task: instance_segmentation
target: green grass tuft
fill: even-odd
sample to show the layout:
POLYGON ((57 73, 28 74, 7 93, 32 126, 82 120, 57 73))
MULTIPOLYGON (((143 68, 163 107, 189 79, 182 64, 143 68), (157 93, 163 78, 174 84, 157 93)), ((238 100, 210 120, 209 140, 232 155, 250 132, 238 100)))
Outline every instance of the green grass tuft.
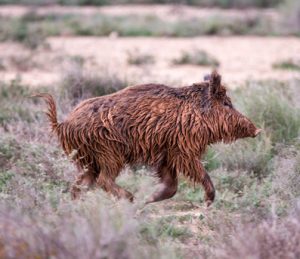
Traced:
POLYGON ((293 98, 289 84, 282 84, 271 82, 269 84, 263 83, 255 83, 249 84, 247 88, 242 88, 238 89, 236 99, 242 111, 259 127, 263 128, 268 136, 270 136, 273 143, 281 142, 282 143, 287 143, 292 142, 295 138, 299 137, 300 121, 300 110, 297 105, 297 103, 294 103, 293 98))
POLYGON ((73 101, 77 102, 80 100, 92 97, 100 96, 113 93, 124 88, 128 86, 128 82, 114 74, 104 73, 98 75, 86 72, 81 65, 74 65, 72 69, 67 72, 62 80, 60 85, 61 93, 64 96, 68 99, 73 99, 73 101))
POLYGON ((220 64, 218 60, 214 57, 206 52, 202 50, 194 49, 195 50, 188 51, 184 51, 179 58, 173 60, 173 64, 178 65, 183 65, 188 64, 201 66, 205 66, 218 67, 220 64))
POLYGON ((137 49, 130 51, 127 53, 127 63, 131 65, 146 65, 153 64, 155 63, 155 59, 154 56, 146 53, 143 53, 137 49))
POLYGON ((300 63, 299 61, 291 60, 293 59, 289 59, 281 61, 280 61, 273 64, 273 68, 278 69, 289 70, 293 70, 300 71, 300 63))

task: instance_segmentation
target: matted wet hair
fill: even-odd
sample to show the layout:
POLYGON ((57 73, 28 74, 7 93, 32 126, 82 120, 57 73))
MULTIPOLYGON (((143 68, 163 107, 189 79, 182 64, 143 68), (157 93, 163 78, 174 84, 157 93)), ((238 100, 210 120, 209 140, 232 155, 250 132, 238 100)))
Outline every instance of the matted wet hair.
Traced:
POLYGON ((133 201, 133 195, 116 184, 115 180, 126 165, 142 164, 153 167, 162 184, 160 188, 149 198, 148 202, 153 202, 172 197, 177 192, 178 175, 182 174, 195 183, 201 183, 205 190, 207 205, 211 204, 215 196, 215 190, 210 178, 200 161, 201 156, 205 151, 208 145, 221 141, 230 142, 239 138, 254 137, 260 132, 252 122, 234 108, 218 73, 214 70, 204 82, 180 88, 175 88, 158 84, 149 84, 130 87, 110 95, 88 99, 79 104, 69 115, 64 122, 58 123, 54 99, 48 94, 41 94, 35 95, 43 98, 48 104, 48 116, 53 130, 57 135, 62 147, 67 155, 74 154, 74 160, 78 168, 79 173, 71 191, 73 198, 79 197, 80 186, 85 185, 89 187, 95 185, 120 198, 125 197, 133 201))

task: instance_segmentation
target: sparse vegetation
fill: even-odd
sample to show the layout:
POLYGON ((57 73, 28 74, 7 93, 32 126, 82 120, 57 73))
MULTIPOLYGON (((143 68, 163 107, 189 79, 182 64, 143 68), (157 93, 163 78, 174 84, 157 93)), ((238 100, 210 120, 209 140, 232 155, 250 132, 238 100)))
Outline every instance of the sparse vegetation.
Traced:
POLYGON ((119 78, 117 75, 108 72, 97 75, 86 71, 81 64, 81 62, 77 60, 70 68, 62 79, 60 88, 62 94, 67 96, 73 100, 73 103, 83 99, 95 96, 99 96, 112 93, 116 91, 120 90, 128 86, 128 82, 124 79, 119 78))
POLYGON ((295 60, 291 59, 287 59, 287 60, 280 61, 273 64, 273 67, 277 69, 292 70, 300 71, 300 61, 295 60))
MULTIPOLYGON (((204 18, 183 19, 176 21, 165 21, 156 16, 140 16, 134 15, 112 16, 107 16, 100 14, 93 14, 88 16, 76 14, 52 14, 42 15, 31 12, 21 17, 0 17, 0 41, 11 40, 20 42, 32 49, 38 48, 40 46, 45 46, 45 41, 47 37, 52 36, 76 35, 85 36, 108 36, 114 33, 120 36, 152 36, 156 37, 160 36, 177 37, 191 37, 203 35, 243 35, 247 34, 258 35, 275 35, 279 33, 275 24, 267 20, 270 18, 264 16, 256 17, 230 17, 216 16, 204 18)), ((295 34, 293 30, 292 34, 295 34)))
POLYGON ((296 0, 285 0, 283 4, 281 6, 281 10, 283 17, 282 16, 281 26, 279 26, 282 33, 285 33, 287 26, 289 29, 289 31, 294 33, 295 35, 300 36, 300 15, 299 17, 300 9, 300 2, 296 0))
MULTIPOLYGON (((43 126, 46 120, 41 111, 45 106, 38 100, 27 98, 32 91, 20 81, 14 81, 9 84, 2 82, 0 89, 0 112, 2 120, 0 131, 0 250, 2 254, 16 256, 20 253, 24 255, 44 257, 51 256, 58 257, 71 256, 75 258, 101 256, 133 258, 193 258, 197 256, 209 258, 228 258, 245 256, 249 253, 248 246, 244 246, 244 238, 251 236, 249 241, 252 247, 256 247, 259 255, 265 253, 266 258, 271 258, 277 250, 283 252, 288 241, 293 249, 289 250, 292 258, 298 250, 295 245, 298 240, 296 233, 299 225, 297 215, 290 212, 299 198, 300 155, 299 150, 299 118, 295 100, 291 97, 294 93, 290 85, 268 82, 242 87, 234 92, 235 102, 254 121, 264 127, 264 133, 257 139, 241 140, 230 146, 219 145, 211 147, 204 159, 206 167, 213 178, 217 192, 217 200, 210 210, 202 209, 203 193, 201 186, 194 187, 181 179, 178 193, 173 200, 163 203, 142 208, 142 202, 149 193, 153 191, 153 178, 148 176, 152 173, 146 168, 135 168, 134 171, 128 170, 117 182, 133 191, 144 190, 135 194, 138 198, 135 204, 131 205, 124 201, 118 202, 100 190, 87 193, 83 201, 71 202, 67 190, 76 170, 62 153, 61 149, 49 136, 48 130, 43 126), (228 235, 234 240, 229 246, 228 235), (285 116, 289 123, 284 123, 285 116)), ((50 90, 59 97, 59 103, 72 103, 78 98, 106 93, 117 90, 110 76, 104 72, 98 76, 106 82, 86 89, 78 95, 72 90, 74 85, 68 83, 68 96, 59 88, 50 90)))
POLYGON ((0 41, 15 41, 19 42, 23 44, 30 49, 36 49, 40 46, 46 45, 45 41, 46 37, 51 35, 51 33, 41 26, 38 25, 37 22, 39 20, 34 13, 29 13, 20 18, 14 18, 0 17, 0 41))
POLYGON ((194 65, 203 66, 218 67, 220 63, 219 62, 215 57, 202 50, 196 49, 189 51, 184 51, 182 52, 180 57, 176 59, 173 60, 173 64, 179 65, 190 64, 194 65))
POLYGON ((187 0, 182 1, 176 0, 114 0, 110 1, 106 0, 38 0, 0 0, 0 4, 13 4, 44 5, 54 4, 69 5, 94 5, 99 6, 104 5, 127 4, 182 4, 199 6, 204 7, 215 7, 213 6, 224 8, 231 8, 233 7, 238 8, 255 7, 259 7, 259 8, 276 6, 281 1, 277 0, 249 0, 251 1, 239 0, 187 0))
POLYGON ((6 67, 4 63, 4 59, 2 58, 0 58, 0 71, 2 71, 6 69, 6 67))
POLYGON ((136 49, 132 51, 129 51, 128 53, 127 60, 128 64, 135 65, 143 65, 152 64, 156 61, 155 60, 154 56, 151 55, 146 53, 142 53, 140 50, 136 49))
MULTIPOLYGON (((134 193, 136 199, 133 205, 124 200, 118 201, 101 190, 95 188, 83 195, 82 200, 71 201, 69 191, 77 169, 64 154, 55 137, 51 135, 44 112, 45 106, 42 100, 30 97, 33 92, 49 92, 56 97, 59 122, 82 99, 112 93, 137 82, 154 81, 176 85, 182 83, 170 73, 165 80, 158 69, 181 71, 184 77, 199 70, 199 81, 203 75, 202 71, 221 65, 218 59, 223 60, 198 39, 194 40, 197 47, 181 53, 177 51, 191 45, 189 40, 178 39, 178 46, 172 50, 175 39, 162 50, 173 55, 155 55, 155 48, 148 52, 149 46, 139 45, 149 41, 134 41, 134 45, 140 48, 135 50, 130 46, 132 39, 114 39, 119 36, 191 37, 203 35, 300 35, 299 10, 299 1, 288 0, 276 10, 267 10, 276 15, 264 15, 259 12, 254 15, 222 15, 191 18, 178 15, 178 20, 166 19, 160 16, 113 15, 70 13, 44 13, 30 12, 23 16, 0 17, 0 41, 8 41, 1 44, 0 71, 1 76, 0 85, 0 258, 209 258, 299 258, 300 236, 299 202, 300 194, 300 108, 299 79, 283 82, 271 81, 255 81, 257 71, 271 69, 271 63, 254 71, 246 71, 254 75, 254 80, 244 83, 229 93, 236 108, 249 117, 263 132, 254 139, 239 140, 231 145, 219 144, 210 146, 202 160, 213 181, 216 191, 216 201, 207 209, 204 204, 204 192, 201 186, 196 186, 180 177, 178 192, 172 199, 144 207, 143 203, 158 184, 152 169, 145 167, 125 168, 117 183, 134 193), (61 38, 48 40, 51 45, 51 51, 47 52, 47 38, 53 36, 77 36, 110 36, 108 44, 117 42, 116 47, 121 54, 116 56, 124 58, 122 65, 111 67, 112 59, 102 63, 102 58, 108 56, 93 52, 94 48, 81 50, 95 40, 101 53, 101 39, 80 39, 79 48, 64 40, 65 47, 61 47, 61 38), (43 82, 44 74, 63 73, 54 84, 36 86, 26 77, 32 70, 43 73, 39 82, 43 82), (174 64, 191 64, 207 67, 173 66, 167 62, 177 54, 174 64), (17 44, 7 47, 11 41, 20 42, 29 49, 17 44), (121 71, 124 64, 130 72, 121 71), (15 74, 20 74, 16 79, 9 81, 15 74), (133 49, 126 57, 126 49, 133 49), (138 66, 149 65, 139 71, 138 66), (143 78, 144 71, 148 77, 143 78), (131 70, 138 71, 135 75, 131 70)), ((139 3, 179 3, 171 0, 0 0, 0 4, 20 4, 103 5, 139 3)), ((185 0, 181 4, 220 8, 274 7, 283 2, 276 0, 185 0)), ((289 59, 277 60, 271 72, 278 75, 279 69, 300 71, 300 67, 295 50, 298 39, 290 38, 286 46, 281 40, 275 49, 286 48, 292 41, 293 49, 289 59)), ((231 75, 240 69, 240 62, 231 63, 239 69, 232 70, 231 75)), ((249 48, 241 47, 240 53, 231 56, 238 56, 249 48)), ((180 11, 180 5, 176 5, 172 11, 180 11)), ((284 74, 297 74, 286 70, 284 74)), ((252 43, 248 37, 247 46, 252 43)))
POLYGON ((299 211, 299 206, 288 217, 283 220, 279 220, 275 215, 270 221, 264 221, 257 226, 251 225, 246 228, 237 229, 237 233, 228 240, 224 240, 225 244, 223 244, 216 254, 217 258, 244 258, 253 257, 270 259, 273 258, 296 258, 300 252, 299 249, 299 230, 300 226, 299 211))
POLYGON ((250 83, 247 88, 239 88, 237 93, 244 96, 244 104, 240 104, 240 108, 261 127, 265 129, 266 134, 270 135, 273 143, 287 143, 293 140, 299 136, 300 122, 300 112, 299 108, 293 101, 293 93, 290 87, 285 87, 281 84, 276 82, 269 82, 267 86, 262 87, 260 83, 250 83))
POLYGON ((37 67, 37 65, 33 60, 31 55, 19 55, 15 56, 11 56, 8 61, 9 65, 18 71, 25 72, 23 71, 28 71, 36 67, 37 67))

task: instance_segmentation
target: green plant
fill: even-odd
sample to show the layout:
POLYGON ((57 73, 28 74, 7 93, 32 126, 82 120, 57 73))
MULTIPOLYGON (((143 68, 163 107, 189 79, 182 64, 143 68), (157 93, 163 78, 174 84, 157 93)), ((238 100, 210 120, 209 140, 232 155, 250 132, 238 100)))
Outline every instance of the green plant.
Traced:
POLYGON ((2 173, 0 170, 0 193, 3 192, 6 187, 6 185, 10 180, 13 176, 14 175, 10 172, 7 172, 3 171, 2 173))
POLYGON ((220 15, 200 18, 182 19, 175 21, 165 20, 157 16, 149 15, 133 15, 111 16, 100 14, 95 14, 87 16, 80 14, 48 14, 42 15, 32 12, 22 17, 0 17, 0 41, 15 41, 20 42, 32 49, 38 48, 40 46, 47 46, 46 42, 46 38, 50 36, 68 35, 97 36, 108 36, 112 34, 122 36, 147 36, 192 37, 202 35, 241 35, 248 34, 261 35, 294 34, 294 31, 288 29, 283 32, 277 29, 279 25, 271 20, 269 16, 263 15, 241 17, 220 15))
POLYGON ((288 33, 286 32, 288 31, 293 34, 299 36, 300 34, 300 19, 299 15, 300 9, 300 2, 296 0, 285 0, 281 5, 281 10, 282 16, 281 21, 279 24, 279 31, 284 34, 288 33))
POLYGON ((117 76, 113 74, 105 73, 98 75, 88 73, 83 70, 81 65, 75 65, 68 71, 62 80, 61 85, 61 90, 62 94, 67 96, 67 98, 71 98, 76 102, 80 99, 91 97, 100 96, 112 93, 125 88, 128 84, 126 80, 121 79, 117 76))
POLYGON ((288 59, 286 60, 280 61, 273 64, 273 68, 278 69, 295 70, 300 71, 300 62, 298 61, 296 61, 292 59, 288 59))
POLYGON ((28 86, 24 85, 19 79, 15 79, 8 83, 6 82, 0 82, 0 100, 1 104, 0 109, 0 125, 6 126, 12 121, 16 121, 20 119, 20 118, 28 122, 33 121, 36 115, 36 111, 30 109, 30 105, 32 104, 32 100, 29 100, 30 92, 28 86), (25 100, 28 100, 25 105, 23 105, 25 100))
POLYGON ((203 159, 203 164, 206 170, 211 171, 215 170, 216 169, 220 166, 220 161, 218 157, 219 155, 216 151, 216 149, 210 147, 206 152, 203 159))
POLYGON ((12 67, 13 67, 18 71, 24 72, 28 71, 37 67, 37 65, 33 60, 31 55, 18 55, 16 56, 12 56, 9 58, 9 62, 12 67))
POLYGON ((217 67, 219 66, 219 62, 217 59, 206 52, 202 50, 194 49, 195 50, 187 51, 189 52, 184 51, 179 58, 173 60, 173 64, 180 65, 189 64, 203 66, 208 66, 217 67))
POLYGON ((220 165, 228 170, 243 170, 252 173, 258 177, 263 177, 269 174, 272 169, 270 163, 273 156, 272 152, 273 148, 270 138, 264 134, 256 139, 243 140, 239 140, 236 142, 229 145, 220 144, 214 147, 215 152, 219 155, 217 155, 220 165))
POLYGON ((269 82, 267 83, 254 83, 250 84, 246 87, 237 89, 235 99, 241 109, 259 127, 264 128, 265 132, 270 136, 273 143, 280 142, 288 142, 292 141, 299 136, 300 120, 300 111, 295 102, 294 104, 289 83, 283 85, 275 82, 269 82))
POLYGON ((148 54, 144 53, 142 53, 137 49, 136 49, 132 51, 128 51, 127 56, 127 60, 128 64, 135 65, 142 65, 151 64, 155 63, 155 59, 153 55, 148 54))

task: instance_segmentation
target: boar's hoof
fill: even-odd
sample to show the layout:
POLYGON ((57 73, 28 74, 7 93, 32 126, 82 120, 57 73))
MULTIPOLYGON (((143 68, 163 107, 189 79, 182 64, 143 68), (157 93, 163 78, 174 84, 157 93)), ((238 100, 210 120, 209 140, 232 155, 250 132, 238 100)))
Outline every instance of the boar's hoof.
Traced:
POLYGON ((215 196, 213 193, 213 197, 206 197, 205 199, 205 203, 208 208, 214 201, 215 197, 215 196))
POLYGON ((207 207, 211 207, 210 206, 213 202, 213 200, 206 200, 206 202, 205 202, 207 207))
POLYGON ((214 190, 208 193, 206 193, 205 202, 208 208, 213 202, 215 197, 215 192, 214 190))
POLYGON ((71 193, 71 199, 74 200, 78 200, 80 197, 80 192, 81 192, 80 188, 76 187, 77 186, 72 186, 71 193))

